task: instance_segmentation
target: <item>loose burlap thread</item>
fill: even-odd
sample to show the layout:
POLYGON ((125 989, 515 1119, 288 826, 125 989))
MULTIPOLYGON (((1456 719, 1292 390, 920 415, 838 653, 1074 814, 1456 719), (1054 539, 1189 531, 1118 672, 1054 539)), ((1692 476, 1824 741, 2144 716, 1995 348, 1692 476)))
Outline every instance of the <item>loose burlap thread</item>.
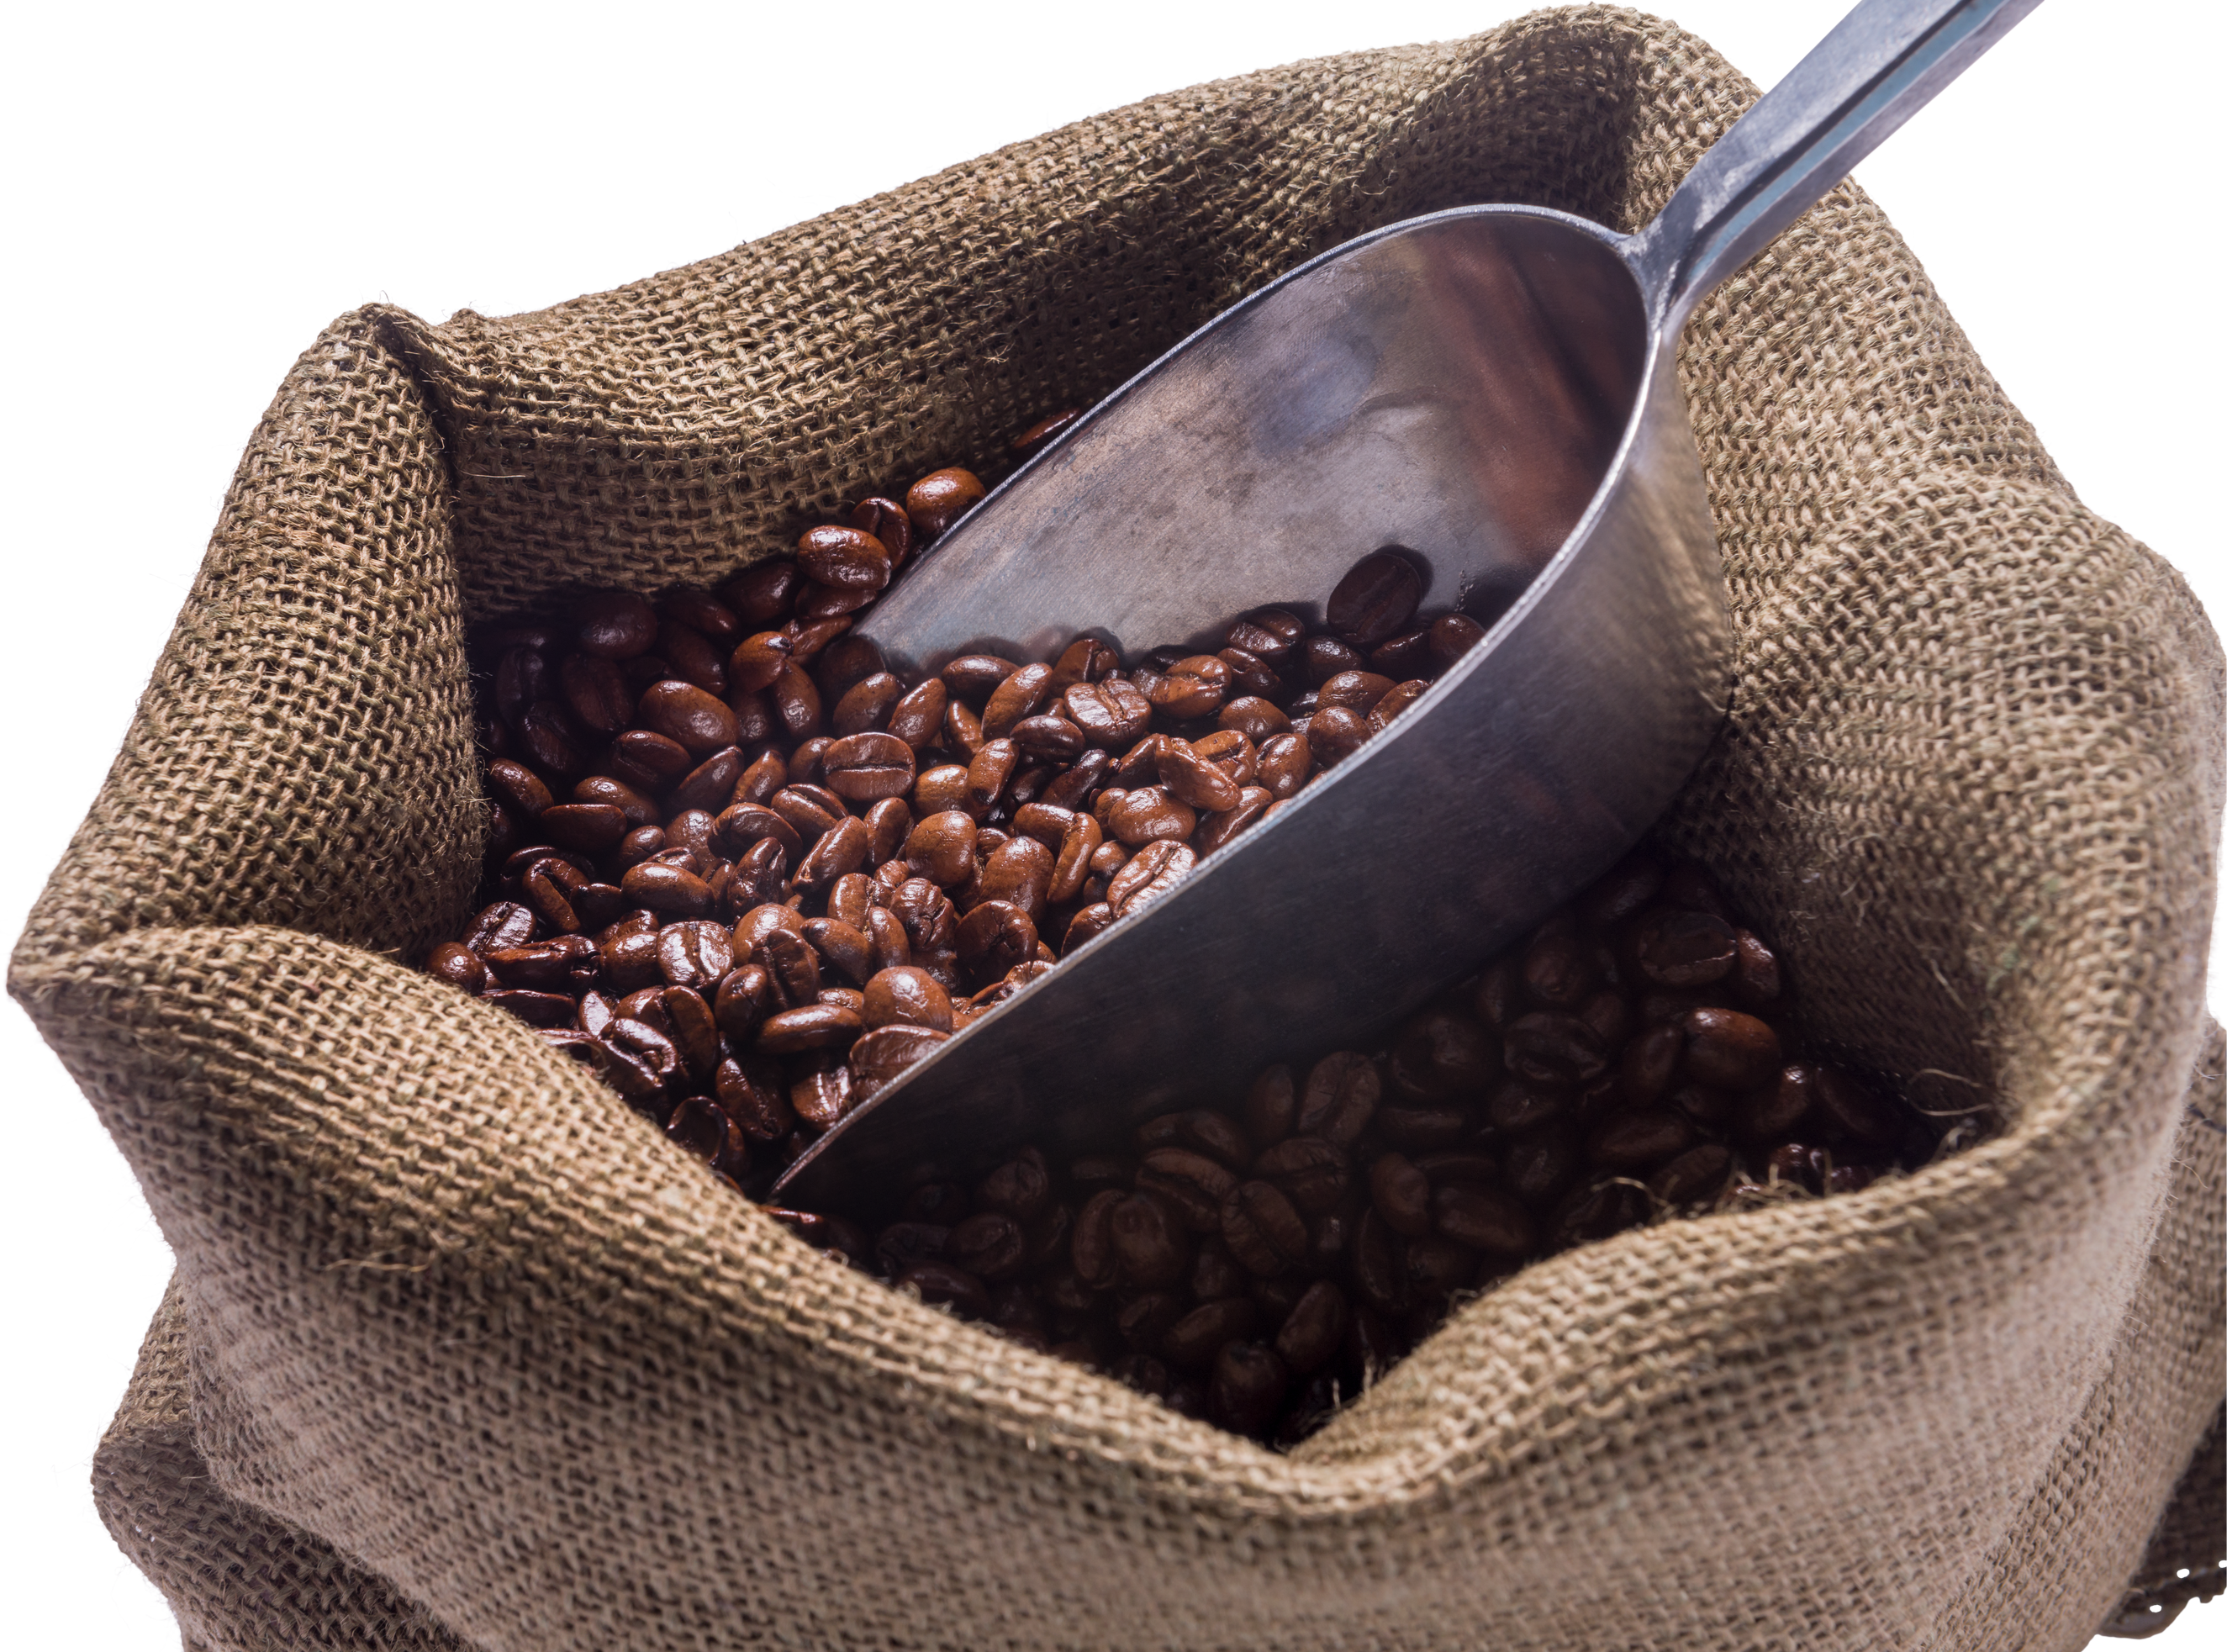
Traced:
POLYGON ((1051 407, 1089 402, 1217 310, 1303 258, 1371 226, 1467 201, 1527 201, 1636 227, 1755 94, 1699 41, 1637 13, 1591 7, 1539 14, 1466 41, 1322 60, 1174 93, 1043 137, 710 260, 531 316, 429 324, 386 306, 344 316, 301 358, 255 435, 119 759, 19 942, 10 980, 137 1170, 179 1267, 95 1472, 110 1528, 175 1604, 189 1648, 2075 1648, 2141 1572, 2219 1559, 2198 1483, 2160 1518, 2223 1395, 2222 1043, 2201 1012, 2227 680, 2211 629, 2173 571, 2079 504, 1874 206, 1843 185, 1701 308, 1680 354, 1734 605, 1739 687, 1729 726, 1666 825, 1783 943, 1821 1035, 1904 1075, 1930 1107, 1991 1107, 2005 1128, 1977 1148, 1855 1196, 1646 1228, 1535 1266, 1471 1306, 1315 1439, 1280 1457, 890 1293, 788 1237, 522 1027, 408 967, 470 910, 482 827, 462 644, 465 625, 604 582, 639 587, 718 577, 864 492, 954 460, 991 465, 1003 437, 1051 407))

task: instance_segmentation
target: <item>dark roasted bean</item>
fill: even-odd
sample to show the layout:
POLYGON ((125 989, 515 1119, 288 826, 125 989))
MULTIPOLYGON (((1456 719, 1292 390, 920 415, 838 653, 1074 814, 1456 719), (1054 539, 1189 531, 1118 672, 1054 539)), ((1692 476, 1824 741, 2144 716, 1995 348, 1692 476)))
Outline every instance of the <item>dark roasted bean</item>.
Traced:
POLYGON ((656 639, 657 616, 647 600, 632 593, 613 590, 594 592, 582 598, 574 608, 576 645, 590 654, 609 660, 625 660, 646 652, 656 639))
POLYGON ((1066 719, 1076 726, 1090 746, 1126 750, 1147 731, 1154 707, 1132 681, 1111 676, 1101 682, 1072 684, 1063 692, 1061 703, 1066 719))
POLYGON ((872 534, 855 527, 824 525, 807 531, 798 542, 797 564, 806 577, 821 584, 841 589, 877 591, 888 584, 894 567, 890 551, 872 534))
POLYGON ((470 993, 478 993, 487 985, 488 971, 482 959, 469 948, 457 942, 443 942, 433 948, 424 966, 426 973, 470 993))
POLYGON ((1248 1297, 1233 1297, 1206 1303, 1189 1312, 1167 1331, 1160 1345, 1160 1355, 1180 1370, 1204 1369, 1226 1343, 1257 1335, 1263 1329, 1261 1310, 1248 1297))
POLYGON ((949 1036, 948 1033, 918 1026, 890 1024, 865 1031, 849 1045, 847 1059, 858 1100, 864 1102, 889 1085, 908 1068, 926 1056, 949 1036))
POLYGON ((1642 1109, 1619 1113, 1596 1127, 1588 1141, 1588 1154, 1592 1163, 1602 1169, 1625 1175, 1647 1173, 1680 1154, 1694 1143, 1694 1129, 1679 1113, 1665 1109, 1642 1109))
POLYGON ((1113 915, 1118 917, 1139 911, 1171 891, 1196 866, 1196 854, 1184 844, 1162 840, 1148 844, 1115 873, 1108 885, 1106 901, 1113 915))
POLYGON ((1158 683, 1145 696, 1154 709, 1181 722, 1214 715, 1228 696, 1232 676, 1228 664, 1214 654, 1189 655, 1174 662, 1158 683))
POLYGON ((1340 581, 1325 603, 1324 618, 1330 629, 1362 647, 1374 647, 1405 627, 1414 614, 1423 591, 1423 576, 1411 559, 1388 550, 1361 559, 1340 581))
POLYGON ((1018 724, 1033 716, 1047 698, 1053 667, 1039 663, 1014 669, 992 690, 980 713, 985 738, 998 739, 1011 736, 1018 724))
POLYGON ((1156 1290, 1174 1285, 1187 1272, 1191 1256, 1180 1221, 1169 1206, 1146 1191, 1129 1195, 1110 1208, 1108 1231, 1121 1282, 1131 1290, 1156 1290))
POLYGON ((1781 1046, 1775 1029, 1752 1016, 1732 1010, 1704 1008, 1694 1010, 1685 1017, 1685 1070, 1698 1082, 1732 1090, 1747 1090, 1771 1081, 1781 1064, 1781 1046))
POLYGON ((1731 1167, 1730 1150, 1717 1143, 1703 1143, 1687 1151, 1657 1170, 1648 1182, 1650 1193, 1666 1206, 1681 1206, 1713 1198, 1722 1189, 1731 1167))
POLYGON ((1358 670, 1339 673, 1319 686, 1316 704, 1318 711, 1336 707, 1355 711, 1364 718, 1396 686, 1393 680, 1368 671, 1358 670))
POLYGON ((1892 1109, 1843 1072, 1831 1067, 1816 1068, 1813 1094, 1818 1113, 1839 1134, 1855 1143, 1869 1146, 1882 1146, 1891 1144, 1901 1134, 1902 1124, 1892 1109))
POLYGON ((647 861, 627 870, 620 884, 629 900, 655 910, 687 917, 702 916, 710 911, 713 900, 709 886, 692 873, 678 866, 647 861))
POLYGON ((1210 1419, 1232 1432, 1249 1436, 1262 1433, 1283 1403, 1289 1383, 1289 1370, 1274 1350, 1257 1342, 1236 1341, 1225 1344, 1217 1353, 1209 1385, 1208 1413, 1210 1419))
POLYGON ((952 468, 934 472, 914 483, 904 496, 903 507, 914 530, 924 540, 931 541, 941 536, 962 515, 985 495, 985 487, 973 474, 962 469, 952 468))
POLYGON ((1419 1236, 1431 1229, 1431 1185, 1423 1172, 1401 1153, 1392 1152, 1382 1155, 1370 1168, 1369 1181, 1372 1205, 1396 1233, 1409 1238, 1419 1236))
POLYGON ((1345 1192, 1348 1178, 1346 1155, 1339 1147, 1318 1136, 1300 1136, 1283 1140, 1262 1151, 1253 1165, 1254 1175, 1277 1186, 1303 1214, 1321 1216, 1335 1209, 1345 1192))
POLYGON ((1635 938, 1635 955, 1637 969, 1645 979, 1658 985, 1678 988, 1702 986, 1719 981, 1732 973, 1737 960, 1737 932, 1721 918, 1699 910, 1665 909, 1643 921, 1635 938))

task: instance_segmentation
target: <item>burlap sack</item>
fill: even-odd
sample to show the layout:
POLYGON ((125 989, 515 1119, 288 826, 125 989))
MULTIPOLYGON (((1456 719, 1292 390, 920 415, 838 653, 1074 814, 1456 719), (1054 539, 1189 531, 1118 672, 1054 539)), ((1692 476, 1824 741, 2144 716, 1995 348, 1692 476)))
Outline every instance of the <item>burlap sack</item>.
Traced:
MULTIPOLYGON (((342 318, 300 360, 256 435, 120 760, 20 943, 10 981, 137 1170, 180 1272, 96 1477, 104 1514, 206 1649, 876 1647, 2075 1648, 2117 1607, 2154 1528, 2223 1394, 2221 1047, 2200 1011, 2221 792, 2222 655, 2180 579, 2077 501, 1873 206, 1842 188, 1701 309, 1681 356, 1738 617, 1733 718, 1670 824, 1784 943, 1823 1031, 1907 1075, 1932 1106, 1998 1107, 2008 1128, 1981 1148, 1859 1196, 1648 1229, 1540 1265, 1474 1305, 1318 1438, 1279 1457, 888 1293, 788 1239, 526 1030, 407 967, 469 909, 479 847, 463 628, 588 581, 643 585, 720 576, 864 489, 954 459, 990 465, 1003 437, 1050 407, 1090 401, 1203 319, 1297 261, 1369 226, 1465 201, 1536 201, 1636 226, 1754 92, 1698 41, 1628 11, 1545 12, 1466 41, 1324 60, 1173 94, 1047 136, 706 262, 533 316, 432 325, 385 307, 342 318)), ((2198 1481, 2179 1509, 2199 1593, 2222 1550, 2198 1481)))

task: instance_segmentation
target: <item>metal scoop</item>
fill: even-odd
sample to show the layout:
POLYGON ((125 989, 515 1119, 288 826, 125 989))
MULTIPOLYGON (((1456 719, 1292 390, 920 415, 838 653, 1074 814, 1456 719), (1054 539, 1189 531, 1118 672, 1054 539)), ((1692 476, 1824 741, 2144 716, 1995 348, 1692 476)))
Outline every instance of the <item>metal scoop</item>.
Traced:
POLYGON ((1034 660, 1088 631, 1134 651, 1184 641, 1211 652, 1231 618, 1271 603, 1309 616, 1354 561, 1395 545, 1427 572, 1426 604, 1462 609, 1489 626, 1488 635, 1385 731, 1145 909, 1122 919, 867 1100, 786 1171, 775 1196, 827 1209, 873 1202, 913 1176, 966 1176, 1027 1143, 1069 1153, 1172 1106, 1232 1100, 1265 1062, 1362 1040, 1502 947, 1630 848, 1690 775, 1720 724, 1729 694, 1729 639, 1717 546, 1674 354, 1689 311, 2020 19, 2039 0, 1866 0, 1701 160, 1655 221, 1630 237, 1564 213, 1510 205, 1463 207, 1397 223, 1314 258, 1222 314, 1107 399, 983 501, 874 609, 863 629, 896 666, 928 669, 977 648, 1034 660))

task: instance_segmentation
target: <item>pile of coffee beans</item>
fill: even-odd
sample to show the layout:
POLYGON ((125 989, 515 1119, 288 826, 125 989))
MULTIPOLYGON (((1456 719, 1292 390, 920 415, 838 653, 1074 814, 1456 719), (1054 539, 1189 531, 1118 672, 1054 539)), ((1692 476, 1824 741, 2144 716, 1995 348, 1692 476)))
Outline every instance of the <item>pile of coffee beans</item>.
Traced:
MULTIPOLYGON (((1421 613, 1422 575, 1396 550, 1365 556, 1328 596, 1322 627, 1273 607, 1235 621, 1213 653, 1162 648, 1131 662, 1089 636, 1036 663, 971 654, 907 682, 851 628, 896 572, 985 494, 976 476, 952 468, 803 533, 794 556, 756 563, 716 590, 592 593, 557 622, 497 627, 474 639, 489 806, 488 903, 424 968, 528 1023, 744 1192, 758 1195, 821 1133, 960 1028, 1126 913, 1139 910, 1386 727, 1484 635, 1467 615, 1421 613)), ((1182 1412, 1279 1444, 1299 1439, 1433 1329, 1453 1304, 1541 1256, 1668 1215, 1843 1190, 1934 1156, 1939 1132, 1874 1084, 1802 1056, 1777 958, 1698 871, 1642 854, 1376 1049, 1265 1072, 1240 1106, 1174 1113, 1069 1164, 1024 1151, 972 1186, 928 1182, 871 1231, 832 1213, 775 1213, 828 1252, 1026 1343, 1091 1363, 1182 1412)), ((1073 414, 1035 426, 1016 447, 1049 441, 1073 414)))
MULTIPOLYGON (((897 571, 984 494, 968 471, 945 469, 802 535, 794 556, 756 564, 716 590, 590 594, 559 622, 501 627, 476 638, 490 805, 490 904, 425 967, 528 1022, 740 1184, 760 1186, 852 1109, 960 1027, 1126 914, 1141 909, 1382 729, 1484 634, 1458 612, 1419 619, 1422 574, 1396 551, 1364 557, 1328 596, 1325 629, 1272 608, 1233 623, 1217 652, 1160 649, 1131 664, 1089 636, 1037 663, 967 654, 919 681, 902 681, 851 627, 897 571)), ((1066 414, 1022 438, 1048 440, 1066 414)))
POLYGON ((1805 1054, 1780 963, 1768 942, 1740 923, 1705 871, 1642 850, 1506 953, 1394 1030, 1383 1049, 1332 1052, 1303 1068, 1272 1066, 1236 1105, 1167 1113, 1100 1151, 1056 1164, 1024 1150, 974 1183, 924 1182, 877 1230, 820 1212, 775 1212, 815 1244, 1019 1342, 1092 1365, 1181 1412, 1279 1445, 1299 1440, 1437 1327, 1451 1310, 1533 1260, 1656 1220, 1854 1190, 1930 1160, 1959 1139, 1851 1070, 1805 1054))

